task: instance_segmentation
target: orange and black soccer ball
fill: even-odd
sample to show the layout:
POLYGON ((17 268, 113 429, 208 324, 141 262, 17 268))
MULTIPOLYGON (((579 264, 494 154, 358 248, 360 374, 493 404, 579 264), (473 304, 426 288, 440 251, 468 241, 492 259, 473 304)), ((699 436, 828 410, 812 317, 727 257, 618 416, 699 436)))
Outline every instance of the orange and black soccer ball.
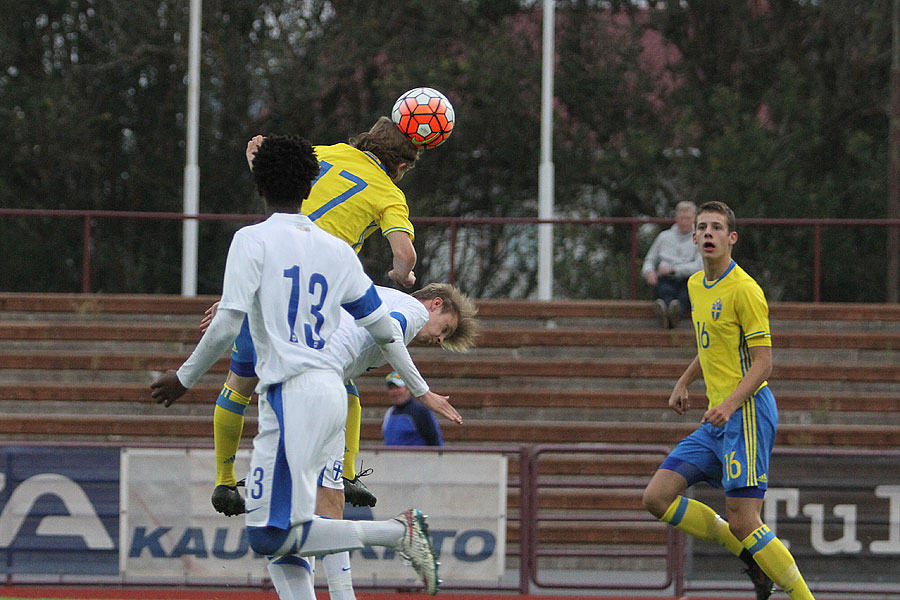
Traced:
POLYGON ((426 149, 434 148, 446 141, 453 129, 455 121, 455 112, 452 105, 445 95, 435 89, 427 87, 418 87, 410 90, 400 96, 395 103, 392 110, 392 120, 411 141, 416 145, 426 149))

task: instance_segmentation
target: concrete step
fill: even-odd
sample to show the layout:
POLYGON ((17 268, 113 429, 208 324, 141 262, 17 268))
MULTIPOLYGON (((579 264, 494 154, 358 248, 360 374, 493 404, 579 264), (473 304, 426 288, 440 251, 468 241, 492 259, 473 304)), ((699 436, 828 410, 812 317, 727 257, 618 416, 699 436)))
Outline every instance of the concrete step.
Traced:
MULTIPOLYGON (((524 358, 626 358, 650 360, 679 359, 689 361, 696 353, 693 333, 690 329, 634 331, 611 329, 550 329, 515 327, 483 328, 478 346, 469 356, 524 358)), ((25 351, 87 353, 164 353, 189 354, 201 337, 197 324, 155 323, 122 323, 74 321, 66 322, 44 321, 0 322, 0 340, 4 340, 4 352, 25 351)), ((789 332, 778 333, 774 341, 776 362, 897 363, 900 359, 900 331, 852 332, 789 332)), ((417 356, 443 355, 442 350, 431 348, 413 348, 417 356)))
MULTIPOLYGON (((450 396, 451 401, 467 421, 482 420, 625 422, 697 423, 702 415, 704 399, 701 393, 696 396, 696 409, 682 418, 667 407, 668 389, 606 390, 498 390, 457 387, 437 390, 450 396)), ((221 385, 199 385, 161 414, 160 407, 151 399, 148 384, 79 383, 75 384, 42 382, 31 385, 5 387, 0 390, 0 413, 66 414, 75 412, 100 415, 109 414, 211 416, 221 385)), ((885 414, 894 414, 900 407, 900 397, 889 394, 824 394, 787 392, 777 394, 781 424, 885 424, 885 414)), ((363 417, 375 420, 382 418, 390 403, 382 387, 361 386, 363 417)), ((255 401, 248 408, 248 416, 255 415, 255 401)))
MULTIPOLYGON (((563 389, 538 390, 532 389, 513 390, 492 388, 455 386, 440 390, 450 396, 455 406, 466 410, 519 409, 527 411, 547 407, 574 410, 632 409, 637 411, 664 410, 668 396, 668 389, 599 390, 563 389)), ((114 403, 140 403, 150 401, 149 384, 44 383, 30 386, 0 388, 0 400, 24 403, 43 403, 62 399, 74 405, 85 402, 114 403)), ((776 395, 780 411, 879 412, 893 413, 900 410, 900 396, 888 394, 821 393, 809 392, 780 392, 776 395)), ((391 404, 377 378, 368 378, 357 383, 364 405, 376 409, 387 409, 391 404)), ((212 385, 197 385, 178 400, 178 404, 206 406, 215 402, 222 384, 212 385)))
MULTIPOLYGON (((118 316, 135 321, 159 317, 165 320, 181 320, 185 323, 197 323, 207 308, 217 300, 218 296, 201 296, 190 298, 173 295, 85 294, 52 294, 0 293, 0 320, 32 321, 36 318, 83 319, 98 321, 112 320, 118 316)), ((517 323, 521 326, 545 325, 596 328, 597 323, 626 324, 626 328, 637 322, 651 329, 655 320, 651 302, 644 300, 559 300, 549 301, 494 299, 476 300, 479 310, 479 318, 488 327, 501 323, 517 323)), ((770 306, 770 316, 775 332, 796 328, 814 331, 867 330, 871 331, 900 330, 900 304, 836 303, 806 303, 772 302, 770 306)))
MULTIPOLYGON (((544 359, 497 357, 431 356, 416 356, 417 366, 435 390, 463 387, 486 387, 511 390, 585 390, 589 392, 654 388, 665 399, 685 367, 685 360, 575 359, 544 359)), ((181 353, 153 352, 137 353, 0 352, 0 383, 7 387, 36 385, 42 383, 149 384, 159 372, 179 367, 185 356, 181 353)), ((900 370, 892 363, 819 364, 797 363, 778 363, 770 379, 776 394, 804 392, 830 396, 838 393, 861 394, 893 394, 900 398, 900 370)), ((231 360, 224 355, 201 380, 202 385, 221 385, 231 360)), ((380 385, 389 368, 382 367, 359 377, 359 383, 372 381, 371 388, 380 385)), ((702 399, 702 383, 693 388, 702 399)))
MULTIPOLYGON (((62 438, 79 440, 140 442, 161 440, 209 444, 213 431, 212 415, 200 417, 165 415, 158 416, 122 415, 105 416, 75 414, 59 415, 10 414, 0 421, 0 433, 8 439, 53 440, 62 438)), ((640 444, 673 446, 697 427, 696 423, 675 424, 669 423, 612 423, 505 421, 473 421, 460 425, 443 427, 443 436, 446 442, 480 445, 557 444, 585 443, 640 444)), ((775 444, 781 447, 815 447, 894 448, 900 445, 900 428, 895 426, 821 425, 784 425, 779 428, 775 444)), ((378 443, 381 435, 381 420, 363 420, 360 440, 365 443, 378 443)), ((249 439, 256 433, 256 419, 249 418, 245 424, 242 437, 249 439)))
MULTIPOLYGON (((520 379, 549 377, 667 379, 674 380, 680 376, 686 365, 681 361, 658 361, 650 363, 625 359, 605 360, 601 359, 553 360, 497 357, 481 357, 471 360, 459 355, 440 358, 421 358, 416 361, 424 376, 463 379, 492 380, 510 377, 520 379)), ((134 371, 145 372, 179 368, 185 357, 179 353, 102 353, 37 352, 0 352, 0 369, 27 369, 46 370, 61 369, 95 371, 134 371)), ((777 364, 772 375, 773 380, 847 381, 900 383, 900 370, 893 364, 803 364, 777 364)), ((230 360, 226 355, 216 362, 211 370, 220 373, 227 371, 230 360)), ((389 367, 382 367, 369 372, 369 376, 389 373, 389 367)))

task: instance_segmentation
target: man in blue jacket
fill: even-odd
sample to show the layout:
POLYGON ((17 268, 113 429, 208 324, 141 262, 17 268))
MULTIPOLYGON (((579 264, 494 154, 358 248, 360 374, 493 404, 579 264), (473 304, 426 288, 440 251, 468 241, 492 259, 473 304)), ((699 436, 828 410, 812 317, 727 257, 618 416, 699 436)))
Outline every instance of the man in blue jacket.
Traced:
POLYGON ((394 404, 386 412, 382 428, 385 444, 393 446, 442 446, 443 442, 439 426, 433 412, 421 402, 414 398, 407 388, 406 384, 397 372, 392 372, 386 376, 387 394, 394 404))

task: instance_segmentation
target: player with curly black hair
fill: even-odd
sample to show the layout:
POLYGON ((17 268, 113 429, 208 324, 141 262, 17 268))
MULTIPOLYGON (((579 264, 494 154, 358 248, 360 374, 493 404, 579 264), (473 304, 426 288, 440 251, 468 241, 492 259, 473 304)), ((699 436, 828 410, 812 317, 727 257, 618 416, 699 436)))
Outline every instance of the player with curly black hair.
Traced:
MULTIPOLYGON (((369 130, 352 137, 345 143, 313 146, 321 170, 301 208, 301 212, 326 231, 345 241, 358 253, 367 237, 380 229, 391 248, 394 266, 387 274, 392 281, 406 288, 412 287, 416 280, 413 269, 418 258, 413 244, 414 233, 405 196, 397 184, 421 157, 422 151, 387 117, 380 117, 369 130)), ((244 502, 234 470, 234 459, 242 433, 244 409, 249 403, 257 381, 253 366, 256 354, 245 326, 233 347, 231 366, 217 401, 214 418, 216 464, 216 484, 211 501, 216 510, 230 516, 244 512, 244 502)), ((361 404, 353 381, 347 381, 348 412, 344 460, 342 464, 343 493, 338 489, 322 488, 318 515, 341 519, 343 499, 356 506, 375 506, 376 498, 360 479, 354 464, 359 451, 361 420, 361 404)), ((343 554, 327 556, 323 562, 333 598, 353 599, 348 556, 343 554), (342 587, 343 593, 336 593, 335 586, 342 587)), ((267 138, 258 134, 247 143, 246 156, 251 170, 256 171, 259 147, 267 138)), ((464 331, 446 343, 448 348, 458 339, 468 338, 464 331)), ((463 330, 470 319, 461 319, 463 330)))
POLYGON ((169 370, 151 384, 151 397, 169 407, 200 379, 231 345, 246 322, 256 351, 255 372, 258 378, 259 430, 254 439, 247 482, 246 527, 250 548, 269 558, 268 570, 281 599, 315 600, 310 557, 377 545, 392 548, 412 563, 432 595, 438 592, 438 565, 429 538, 424 514, 412 508, 389 520, 357 522, 317 517, 317 480, 330 456, 341 456, 348 405, 341 360, 326 351, 345 313, 368 332, 383 357, 406 378, 419 378, 423 396, 445 399, 430 391, 414 366, 404 343, 398 343, 395 321, 352 249, 298 211, 319 170, 315 154, 308 142, 292 137, 269 137, 261 143, 254 158, 254 179, 271 215, 265 221, 239 229, 233 237, 226 261, 222 296, 216 314, 194 351, 177 371, 169 370))
POLYGON ((258 148, 254 162, 253 177, 260 195, 265 198, 270 209, 278 208, 287 210, 274 210, 274 212, 297 212, 300 204, 309 195, 313 182, 319 174, 320 167, 311 144, 307 140, 294 136, 269 136, 265 145, 258 148))

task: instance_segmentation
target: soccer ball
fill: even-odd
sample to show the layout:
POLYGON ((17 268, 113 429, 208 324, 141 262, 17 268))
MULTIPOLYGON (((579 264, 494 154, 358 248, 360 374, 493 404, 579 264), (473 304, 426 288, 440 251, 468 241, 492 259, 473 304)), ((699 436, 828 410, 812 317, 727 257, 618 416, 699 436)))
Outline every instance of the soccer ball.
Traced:
POLYGON ((424 87, 418 87, 410 90, 400 96, 395 103, 392 110, 392 120, 409 139, 416 145, 428 149, 436 147, 445 141, 450 135, 453 129, 455 120, 455 114, 452 104, 442 93, 432 88, 424 87))

